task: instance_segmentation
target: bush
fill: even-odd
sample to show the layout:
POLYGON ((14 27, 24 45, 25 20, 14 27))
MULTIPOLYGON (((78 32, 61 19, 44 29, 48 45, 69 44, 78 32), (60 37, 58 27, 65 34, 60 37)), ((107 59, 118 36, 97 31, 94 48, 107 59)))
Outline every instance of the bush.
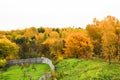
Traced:
POLYGON ((4 67, 7 63, 6 59, 0 59, 0 67, 4 67))

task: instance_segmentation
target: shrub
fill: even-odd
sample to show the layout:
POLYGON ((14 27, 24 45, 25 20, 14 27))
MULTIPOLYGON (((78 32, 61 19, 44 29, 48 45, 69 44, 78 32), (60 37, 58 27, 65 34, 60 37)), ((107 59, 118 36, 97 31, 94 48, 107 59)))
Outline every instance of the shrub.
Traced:
POLYGON ((6 59, 0 59, 0 67, 4 67, 7 63, 6 59))

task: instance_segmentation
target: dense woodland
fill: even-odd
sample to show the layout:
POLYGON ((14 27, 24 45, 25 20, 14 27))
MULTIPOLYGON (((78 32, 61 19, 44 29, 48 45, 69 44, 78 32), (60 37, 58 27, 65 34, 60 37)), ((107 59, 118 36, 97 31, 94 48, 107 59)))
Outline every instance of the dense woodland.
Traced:
POLYGON ((70 27, 66 28, 54 28, 38 27, 40 28, 32 27, 21 30, 1 31, 0 32, 0 61, 1 65, 3 60, 4 61, 15 59, 31 58, 36 57, 47 57, 53 60, 53 61, 57 61, 61 60, 65 58, 77 58, 92 59, 99 58, 104 60, 109 61, 109 64, 114 61, 116 62, 120 62, 120 21, 116 18, 112 16, 108 16, 101 20, 93 19, 93 23, 92 24, 88 24, 86 25, 86 29, 70 27))

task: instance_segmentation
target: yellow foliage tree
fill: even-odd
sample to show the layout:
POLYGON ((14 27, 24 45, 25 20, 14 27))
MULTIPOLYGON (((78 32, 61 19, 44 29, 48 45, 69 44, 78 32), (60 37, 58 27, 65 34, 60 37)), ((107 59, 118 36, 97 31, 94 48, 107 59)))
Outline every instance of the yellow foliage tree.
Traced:
POLYGON ((120 61, 120 36, 119 38, 120 32, 120 21, 116 18, 112 16, 108 16, 103 19, 104 20, 99 21, 96 19, 93 20, 93 24, 91 24, 87 25, 87 28, 86 28, 88 32, 89 36, 90 35, 92 42, 94 46, 94 51, 96 55, 101 55, 103 59, 104 58, 109 60, 109 63, 111 63, 111 60, 116 58, 117 60, 118 56, 120 61))
POLYGON ((49 34, 50 36, 50 38, 59 38, 59 34, 57 32, 53 31, 49 34))
MULTIPOLYGON (((0 39, 0 56, 1 58, 7 58, 8 60, 9 58, 7 58, 8 56, 12 56, 12 59, 18 58, 18 51, 19 51, 19 47, 14 43, 7 39, 8 38, 0 39)), ((10 59, 11 59, 11 58, 10 59)))
POLYGON ((103 35, 102 40, 102 45, 103 43, 102 48, 102 56, 105 56, 103 57, 109 60, 109 64, 111 64, 111 60, 115 55, 116 49, 116 45, 115 45, 117 41, 117 36, 113 33, 112 32, 110 33, 107 32, 103 35))

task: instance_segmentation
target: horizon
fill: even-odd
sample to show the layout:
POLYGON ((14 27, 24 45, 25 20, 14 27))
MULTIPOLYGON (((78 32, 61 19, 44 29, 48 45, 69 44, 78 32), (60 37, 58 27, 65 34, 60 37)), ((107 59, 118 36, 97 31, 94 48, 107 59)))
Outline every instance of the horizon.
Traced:
POLYGON ((46 0, 42 1, 36 0, 28 0, 30 1, 20 0, 16 1, 16 0, 4 0, 0 1, 0 11, 1 9, 0 18, 0 30, 10 30, 23 29, 28 28, 33 26, 37 28, 42 26, 43 27, 61 28, 68 27, 77 27, 86 28, 87 23, 88 24, 91 24, 93 20, 93 18, 100 20, 104 19, 108 15, 116 17, 118 19, 120 19, 120 11, 118 10, 120 1, 118 0, 112 1, 114 0, 103 0, 99 1, 93 0, 94 1, 82 0, 72 0, 68 1, 62 0, 58 1, 54 0, 46 0))

